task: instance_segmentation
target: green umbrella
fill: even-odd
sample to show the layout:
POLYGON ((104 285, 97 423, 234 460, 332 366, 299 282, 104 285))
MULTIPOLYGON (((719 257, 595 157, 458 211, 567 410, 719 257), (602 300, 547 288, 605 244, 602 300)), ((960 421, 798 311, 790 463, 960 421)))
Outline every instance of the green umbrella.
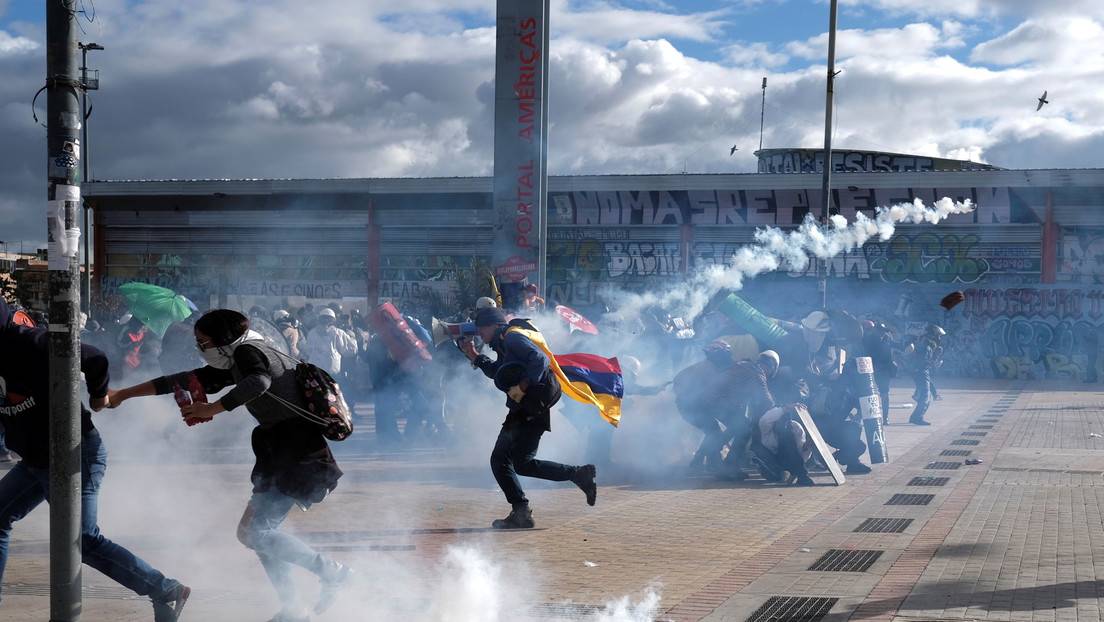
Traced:
POLYGON ((194 305, 185 297, 165 288, 141 282, 131 282, 120 286, 119 291, 123 296, 132 315, 162 338, 170 325, 190 317, 195 309, 194 305))

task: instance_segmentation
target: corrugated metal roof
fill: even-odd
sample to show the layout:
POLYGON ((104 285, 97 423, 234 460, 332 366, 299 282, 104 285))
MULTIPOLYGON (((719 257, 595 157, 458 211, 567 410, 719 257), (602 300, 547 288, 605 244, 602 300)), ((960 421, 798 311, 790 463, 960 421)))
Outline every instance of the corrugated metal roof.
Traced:
MULTIPOLYGON (((195 196, 223 194, 230 195, 329 194, 492 193, 492 180, 488 177, 457 177, 449 178, 270 179, 172 180, 109 180, 89 182, 83 186, 84 195, 92 197, 176 195, 195 196)), ((1027 169, 1019 170, 835 173, 834 187, 856 186, 868 188, 907 187, 957 187, 980 186, 1011 187, 1058 187, 1071 186, 1104 187, 1104 169, 1027 169)), ((780 174, 738 173, 734 174, 669 174, 562 176, 549 178, 549 192, 646 189, 655 190, 772 189, 776 190, 820 188, 820 174, 780 174)))

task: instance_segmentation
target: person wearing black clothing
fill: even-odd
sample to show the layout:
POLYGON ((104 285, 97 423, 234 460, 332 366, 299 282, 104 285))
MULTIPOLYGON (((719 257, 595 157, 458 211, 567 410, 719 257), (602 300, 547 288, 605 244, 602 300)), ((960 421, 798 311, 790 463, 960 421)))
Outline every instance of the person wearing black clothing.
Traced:
POLYGON ((319 577, 322 589, 314 612, 326 611, 351 574, 351 569, 322 555, 297 538, 278 529, 294 506, 306 509, 322 500, 335 488, 342 474, 318 425, 301 417, 284 403, 307 409, 294 372, 298 362, 267 345, 260 334, 249 330, 249 320, 237 311, 218 309, 203 315, 195 324, 196 345, 207 366, 191 371, 163 377, 111 393, 113 407, 129 398, 172 393, 176 386, 185 386, 192 373, 210 395, 231 385, 235 387, 216 403, 197 403, 181 408, 184 418, 203 420, 244 405, 259 424, 252 432, 252 446, 257 460, 252 473, 253 493, 237 529, 239 541, 256 552, 282 603, 283 609, 270 622, 302 622, 310 619, 300 603, 291 576, 292 565, 301 566, 319 577))
POLYGON ((492 361, 488 356, 478 355, 470 342, 465 343, 465 352, 474 365, 495 382, 496 386, 507 393, 508 412, 490 458, 491 471, 513 509, 507 517, 493 522, 492 527, 499 529, 532 528, 534 524, 528 500, 518 479, 518 475, 553 481, 571 481, 584 491, 588 505, 593 506, 597 500, 596 469, 594 465, 573 466, 536 459, 541 436, 550 429, 550 409, 558 402, 562 394, 560 384, 552 371, 547 355, 525 335, 508 330, 512 326, 535 330, 526 320, 515 320, 509 323, 501 309, 485 308, 477 313, 475 322, 481 337, 497 354, 497 360, 492 361))
POLYGON ((889 402, 891 383, 897 372, 897 366, 893 359, 892 347, 893 341, 888 329, 884 324, 868 321, 864 323, 863 344, 865 355, 871 357, 874 368, 874 379, 879 393, 883 420, 883 424, 888 425, 889 421, 889 402))
MULTIPOLYGON (((11 325, 9 307, 0 299, 0 410, 8 445, 21 456, 21 461, 0 480, 0 581, 6 564, 12 525, 24 517, 43 501, 49 501, 49 376, 48 335, 45 327, 33 329, 11 325)), ((126 549, 103 536, 97 525, 98 494, 106 469, 106 450, 91 420, 91 413, 81 405, 81 462, 82 484, 81 545, 82 561, 137 594, 151 597, 155 622, 176 622, 191 592, 190 588, 166 576, 126 549)), ((89 345, 82 345, 80 367, 85 377, 92 408, 98 411, 108 405, 108 360, 103 352, 89 345)))

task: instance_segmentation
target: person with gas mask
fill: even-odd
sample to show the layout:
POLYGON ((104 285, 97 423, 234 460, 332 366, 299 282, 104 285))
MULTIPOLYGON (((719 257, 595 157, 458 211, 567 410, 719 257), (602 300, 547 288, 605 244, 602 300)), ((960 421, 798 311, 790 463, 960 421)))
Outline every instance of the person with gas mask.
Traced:
MULTIPOLYGON (((11 324, 11 309, 0 299, 0 373, 0 416, 6 432, 7 443, 22 459, 0 479, 0 580, 4 571, 13 524, 27 515, 50 496, 49 405, 51 395, 47 327, 29 328, 11 324)), ((100 531, 97 523, 98 495, 107 467, 107 453, 99 433, 93 424, 90 411, 81 404, 81 518, 81 551, 82 561, 140 596, 147 596, 152 600, 155 622, 176 622, 191 593, 190 588, 168 577, 122 546, 108 539, 100 531)), ((84 376, 92 409, 98 411, 110 406, 108 360, 102 351, 86 344, 80 347, 80 369, 84 376)), ((4 608, 0 604, 0 618, 4 608)))
POLYGON ((162 377, 140 384, 108 393, 112 408, 132 398, 173 393, 176 387, 187 386, 194 375, 209 396, 230 386, 234 388, 214 403, 197 402, 180 408, 183 416, 190 421, 203 421, 244 406, 259 424, 252 432, 252 445, 256 460, 251 476, 253 492, 236 530, 241 543, 255 552, 282 602, 282 609, 270 622, 301 622, 309 620, 309 613, 300 601, 291 573, 292 566, 299 566, 318 576, 322 588, 314 612, 325 612, 350 577, 351 569, 317 552, 295 536, 278 530, 290 511, 297 506, 305 510, 324 499, 335 488, 342 474, 319 425, 299 415, 308 409, 295 373, 298 361, 269 346, 260 334, 249 329, 249 320, 236 310, 216 309, 201 316, 194 326, 196 345, 207 366, 187 372, 162 377))
POLYGON ((508 411, 490 458, 492 472, 512 509, 506 518, 493 521, 492 527, 498 529, 533 528, 534 522, 528 500, 518 480, 518 475, 553 481, 571 481, 585 493, 588 505, 595 506, 597 493, 595 464, 576 466, 535 459, 542 435, 551 430, 551 408, 561 399, 562 392, 560 384, 550 367, 548 356, 523 333, 511 330, 515 325, 528 330, 536 330, 528 321, 519 319, 509 322, 500 308, 484 308, 477 312, 475 322, 481 338, 497 355, 497 360, 476 353, 469 340, 465 340, 464 349, 473 365, 494 381, 497 388, 506 392, 508 411))

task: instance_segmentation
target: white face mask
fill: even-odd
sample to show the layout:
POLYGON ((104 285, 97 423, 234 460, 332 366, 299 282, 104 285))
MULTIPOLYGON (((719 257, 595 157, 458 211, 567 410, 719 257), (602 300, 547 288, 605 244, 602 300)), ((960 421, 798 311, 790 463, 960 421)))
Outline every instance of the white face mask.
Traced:
POLYGON ((199 352, 208 366, 218 369, 230 369, 234 363, 233 354, 237 347, 247 341, 252 341, 263 340, 262 336, 254 331, 248 330, 243 335, 233 342, 225 346, 211 347, 199 352))

